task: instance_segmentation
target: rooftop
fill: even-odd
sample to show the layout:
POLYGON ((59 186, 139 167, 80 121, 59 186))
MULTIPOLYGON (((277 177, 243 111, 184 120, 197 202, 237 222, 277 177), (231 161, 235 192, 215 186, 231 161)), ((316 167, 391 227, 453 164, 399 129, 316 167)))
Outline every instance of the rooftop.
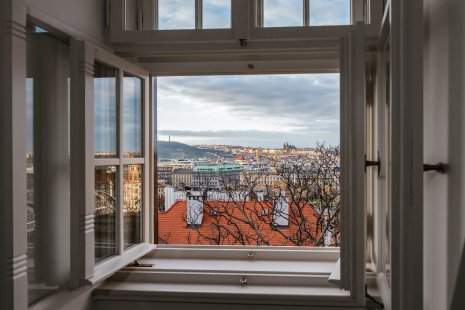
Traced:
MULTIPOLYGON (((159 211, 158 220, 159 243, 176 244, 186 244, 209 245, 219 244, 224 245, 260 245, 283 246, 296 246, 295 242, 291 241, 297 233, 298 227, 306 226, 306 230, 315 232, 316 216, 310 207, 300 208, 303 214, 302 218, 291 218, 287 227, 278 227, 274 229, 270 226, 271 213, 270 203, 254 201, 240 202, 236 203, 215 201, 210 203, 209 207, 204 207, 204 213, 202 225, 196 228, 188 227, 186 222, 187 214, 187 201, 178 201, 166 212, 159 211), (259 233, 263 238, 258 237, 259 233)), ((291 205, 290 213, 297 214, 296 207, 291 205)), ((303 246, 313 246, 312 241, 308 240, 303 246)))
POLYGON ((241 166, 236 164, 229 164, 225 163, 227 164, 207 165, 199 165, 194 167, 193 171, 196 172, 214 172, 233 171, 241 171, 241 166))

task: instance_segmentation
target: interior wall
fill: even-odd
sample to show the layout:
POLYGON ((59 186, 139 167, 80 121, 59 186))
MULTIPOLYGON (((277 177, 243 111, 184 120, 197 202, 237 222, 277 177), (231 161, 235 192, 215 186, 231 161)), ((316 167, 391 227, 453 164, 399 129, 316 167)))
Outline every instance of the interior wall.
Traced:
MULTIPOLYGON (((464 59, 465 29, 464 13, 465 9, 465 2, 461 0, 424 0, 424 13, 425 23, 424 54, 424 162, 430 164, 440 162, 447 163, 449 167, 447 174, 439 174, 435 172, 425 172, 424 177, 424 309, 450 309, 456 284, 459 267, 461 263, 465 237, 465 175, 464 171, 465 165, 465 63, 464 59)), ((465 298, 462 293, 459 299, 465 298)))
MULTIPOLYGON (((63 25, 76 31, 83 35, 83 38, 90 39, 101 44, 104 44, 105 26, 105 0, 47 0, 14 0, 22 3, 28 7, 29 14, 35 15, 35 13, 42 14, 54 19, 58 22, 62 23, 63 25)), ((59 29, 65 32, 66 32, 66 29, 59 29)))

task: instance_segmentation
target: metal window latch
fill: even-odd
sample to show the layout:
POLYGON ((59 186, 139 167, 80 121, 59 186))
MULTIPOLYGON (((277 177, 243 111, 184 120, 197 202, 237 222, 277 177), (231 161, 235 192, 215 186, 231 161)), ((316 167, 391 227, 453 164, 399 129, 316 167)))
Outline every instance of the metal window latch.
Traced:
POLYGON ((423 167, 423 171, 435 171, 441 173, 445 173, 447 168, 445 164, 443 163, 438 163, 434 165, 428 164, 424 164, 423 167))
POLYGON ((247 285, 247 278, 244 276, 243 275, 240 279, 240 284, 243 286, 247 285))
POLYGON ((154 267, 154 264, 152 264, 140 263, 139 260, 136 260, 132 263, 127 265, 126 267, 154 267))
POLYGON ((254 253, 253 252, 249 252, 247 255, 247 256, 249 259, 253 259, 254 257, 254 253))
POLYGON ((240 46, 245 47, 247 46, 247 39, 243 38, 244 39, 238 39, 239 41, 240 46))
POLYGON ((379 152, 378 150, 378 160, 376 161, 371 161, 366 159, 366 154, 365 157, 365 171, 366 173, 366 168, 372 166, 377 166, 378 168, 378 176, 380 175, 381 167, 381 162, 379 152))

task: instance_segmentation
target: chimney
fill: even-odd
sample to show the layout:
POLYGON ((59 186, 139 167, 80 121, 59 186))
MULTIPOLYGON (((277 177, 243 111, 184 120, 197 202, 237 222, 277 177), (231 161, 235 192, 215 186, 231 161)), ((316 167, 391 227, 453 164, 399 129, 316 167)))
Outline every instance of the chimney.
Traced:
POLYGON ((273 201, 274 206, 273 210, 274 224, 278 226, 288 226, 289 224, 289 207, 288 198, 284 196, 280 195, 277 199, 273 201))
POLYGON ((187 225, 190 226, 199 226, 202 224, 203 218, 203 199, 200 193, 187 192, 187 225))

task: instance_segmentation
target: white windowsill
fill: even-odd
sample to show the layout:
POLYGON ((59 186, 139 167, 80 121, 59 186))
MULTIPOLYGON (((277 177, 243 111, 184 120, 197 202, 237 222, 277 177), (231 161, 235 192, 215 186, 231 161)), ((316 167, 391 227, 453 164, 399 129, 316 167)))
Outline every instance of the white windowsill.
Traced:
POLYGON ((328 279, 337 267, 339 259, 339 248, 272 247, 196 246, 175 246, 157 245, 156 249, 139 260, 142 263, 155 265, 151 267, 124 268, 99 286, 94 293, 96 300, 134 300, 145 301, 168 300, 173 297, 177 300, 191 301, 200 298, 205 298, 210 301, 231 302, 261 302, 271 300, 275 302, 291 303, 346 304, 351 303, 350 292, 342 290, 328 279), (241 284, 240 279, 247 278, 247 284, 241 284))

